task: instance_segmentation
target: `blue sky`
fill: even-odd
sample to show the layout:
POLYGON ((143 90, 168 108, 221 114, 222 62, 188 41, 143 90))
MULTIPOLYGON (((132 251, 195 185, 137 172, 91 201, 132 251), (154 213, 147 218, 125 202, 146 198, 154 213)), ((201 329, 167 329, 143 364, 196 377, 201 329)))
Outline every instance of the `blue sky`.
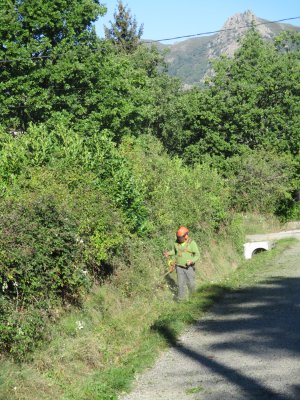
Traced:
MULTIPOLYGON (((127 0, 123 0, 123 4, 128 6, 132 15, 136 17, 138 25, 144 23, 144 30, 143 39, 149 39, 156 40, 211 31, 215 31, 221 29, 226 20, 234 14, 245 11, 249 9, 258 17, 272 21, 292 17, 300 17, 300 0, 204 0, 127 0)), ((96 29, 98 36, 103 37, 103 25, 109 26, 109 21, 113 19, 113 14, 117 6, 117 0, 100 0, 101 3, 106 5, 108 10, 106 15, 98 20, 96 24, 96 29)), ((300 27, 300 18, 286 22, 300 27)))

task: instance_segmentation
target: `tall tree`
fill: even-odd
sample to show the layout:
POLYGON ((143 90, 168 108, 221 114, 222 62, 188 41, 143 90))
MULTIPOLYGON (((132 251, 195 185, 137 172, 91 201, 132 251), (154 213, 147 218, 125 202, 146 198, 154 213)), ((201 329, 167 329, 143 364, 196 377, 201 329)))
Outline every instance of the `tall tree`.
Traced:
POLYGON ((216 67, 216 75, 213 81, 212 94, 219 104, 223 104, 222 118, 223 124, 222 130, 226 130, 228 140, 233 143, 242 144, 254 149, 260 146, 274 148, 278 151, 290 152, 295 155, 299 153, 299 98, 300 90, 299 81, 300 75, 299 52, 287 53, 277 49, 274 44, 264 42, 256 31, 252 30, 246 35, 241 47, 236 53, 232 60, 221 61, 216 67))
POLYGON ((131 10, 124 6, 121 0, 118 0, 117 10, 114 14, 114 22, 110 21, 111 28, 105 27, 105 37, 109 40, 115 45, 122 50, 128 53, 131 53, 136 50, 140 42, 141 37, 143 33, 143 23, 139 28, 136 19, 131 14, 131 10))
POLYGON ((30 122, 36 122, 46 120, 50 112, 65 110, 75 113, 83 113, 82 104, 92 81, 94 73, 91 69, 92 60, 99 45, 93 24, 96 19, 105 12, 105 8, 96 0, 2 0, 0 12, 0 123, 12 129, 24 131, 30 122))
MULTIPOLYGON (((268 148, 295 155, 299 153, 300 138, 299 133, 299 117, 300 113, 299 90, 300 74, 299 53, 294 49, 288 52, 270 42, 264 42, 258 33, 251 29, 244 39, 239 50, 235 54, 234 58, 223 57, 214 63, 215 74, 206 90, 190 91, 184 95, 183 131, 185 135, 184 145, 177 151, 185 155, 188 160, 196 161, 208 154, 216 159, 216 163, 238 153, 242 154, 246 149, 268 148), (192 106, 194 111, 189 111, 192 106)), ((170 132, 170 142, 172 143, 172 132, 170 132)), ((295 37, 293 44, 297 45, 295 37)))

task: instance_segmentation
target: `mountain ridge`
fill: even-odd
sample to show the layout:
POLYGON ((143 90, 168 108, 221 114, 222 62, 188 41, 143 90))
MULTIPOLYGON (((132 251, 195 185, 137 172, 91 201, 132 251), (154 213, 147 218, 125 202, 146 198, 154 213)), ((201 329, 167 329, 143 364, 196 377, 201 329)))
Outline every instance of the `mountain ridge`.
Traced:
POLYGON ((289 30, 300 32, 300 27, 290 24, 270 21, 257 17, 250 9, 242 13, 237 13, 228 18, 221 29, 216 33, 205 36, 191 38, 170 44, 163 44, 159 43, 158 48, 164 52, 169 74, 181 78, 185 86, 200 85, 206 75, 211 73, 210 64, 210 60, 218 57, 222 54, 232 57, 239 46, 240 40, 251 27, 255 26, 258 31, 265 40, 271 40, 282 31, 289 30))

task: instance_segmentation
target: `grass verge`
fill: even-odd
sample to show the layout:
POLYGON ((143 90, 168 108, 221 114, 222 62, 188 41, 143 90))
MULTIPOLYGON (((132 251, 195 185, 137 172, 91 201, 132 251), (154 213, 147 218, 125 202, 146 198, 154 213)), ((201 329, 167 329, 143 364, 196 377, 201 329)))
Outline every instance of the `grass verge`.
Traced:
POLYGON ((6 359, 1 360, 0 375, 0 399, 15 400, 51 400, 55 399, 66 400, 116 400, 119 394, 129 390, 136 374, 153 364, 160 351, 168 346, 176 343, 177 339, 187 326, 201 317, 215 302, 220 300, 225 293, 260 280, 266 269, 272 268, 272 261, 285 249, 291 245, 291 240, 280 241, 272 251, 259 254, 249 261, 242 261, 229 250, 221 246, 214 253, 214 259, 207 256, 203 268, 204 272, 199 275, 202 281, 195 295, 187 301, 179 304, 174 302, 170 288, 170 282, 157 281, 156 289, 135 297, 124 296, 124 287, 111 284, 96 288, 89 297, 81 310, 72 310, 55 326, 51 336, 51 342, 36 352, 31 363, 17 365, 6 359), (209 273, 210 264, 214 264, 213 270, 209 273))

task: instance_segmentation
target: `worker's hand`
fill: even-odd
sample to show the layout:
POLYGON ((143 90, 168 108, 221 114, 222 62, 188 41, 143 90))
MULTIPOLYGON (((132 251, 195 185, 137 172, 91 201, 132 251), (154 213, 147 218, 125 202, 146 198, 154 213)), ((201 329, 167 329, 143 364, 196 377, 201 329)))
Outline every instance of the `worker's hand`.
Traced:
POLYGON ((169 273, 172 273, 175 269, 176 265, 174 261, 170 261, 172 262, 169 262, 169 273))
POLYGON ((193 261, 189 260, 188 260, 186 264, 187 266, 191 266, 195 263, 193 261))
POLYGON ((169 257, 170 255, 168 251, 166 249, 163 253, 164 257, 169 257))

